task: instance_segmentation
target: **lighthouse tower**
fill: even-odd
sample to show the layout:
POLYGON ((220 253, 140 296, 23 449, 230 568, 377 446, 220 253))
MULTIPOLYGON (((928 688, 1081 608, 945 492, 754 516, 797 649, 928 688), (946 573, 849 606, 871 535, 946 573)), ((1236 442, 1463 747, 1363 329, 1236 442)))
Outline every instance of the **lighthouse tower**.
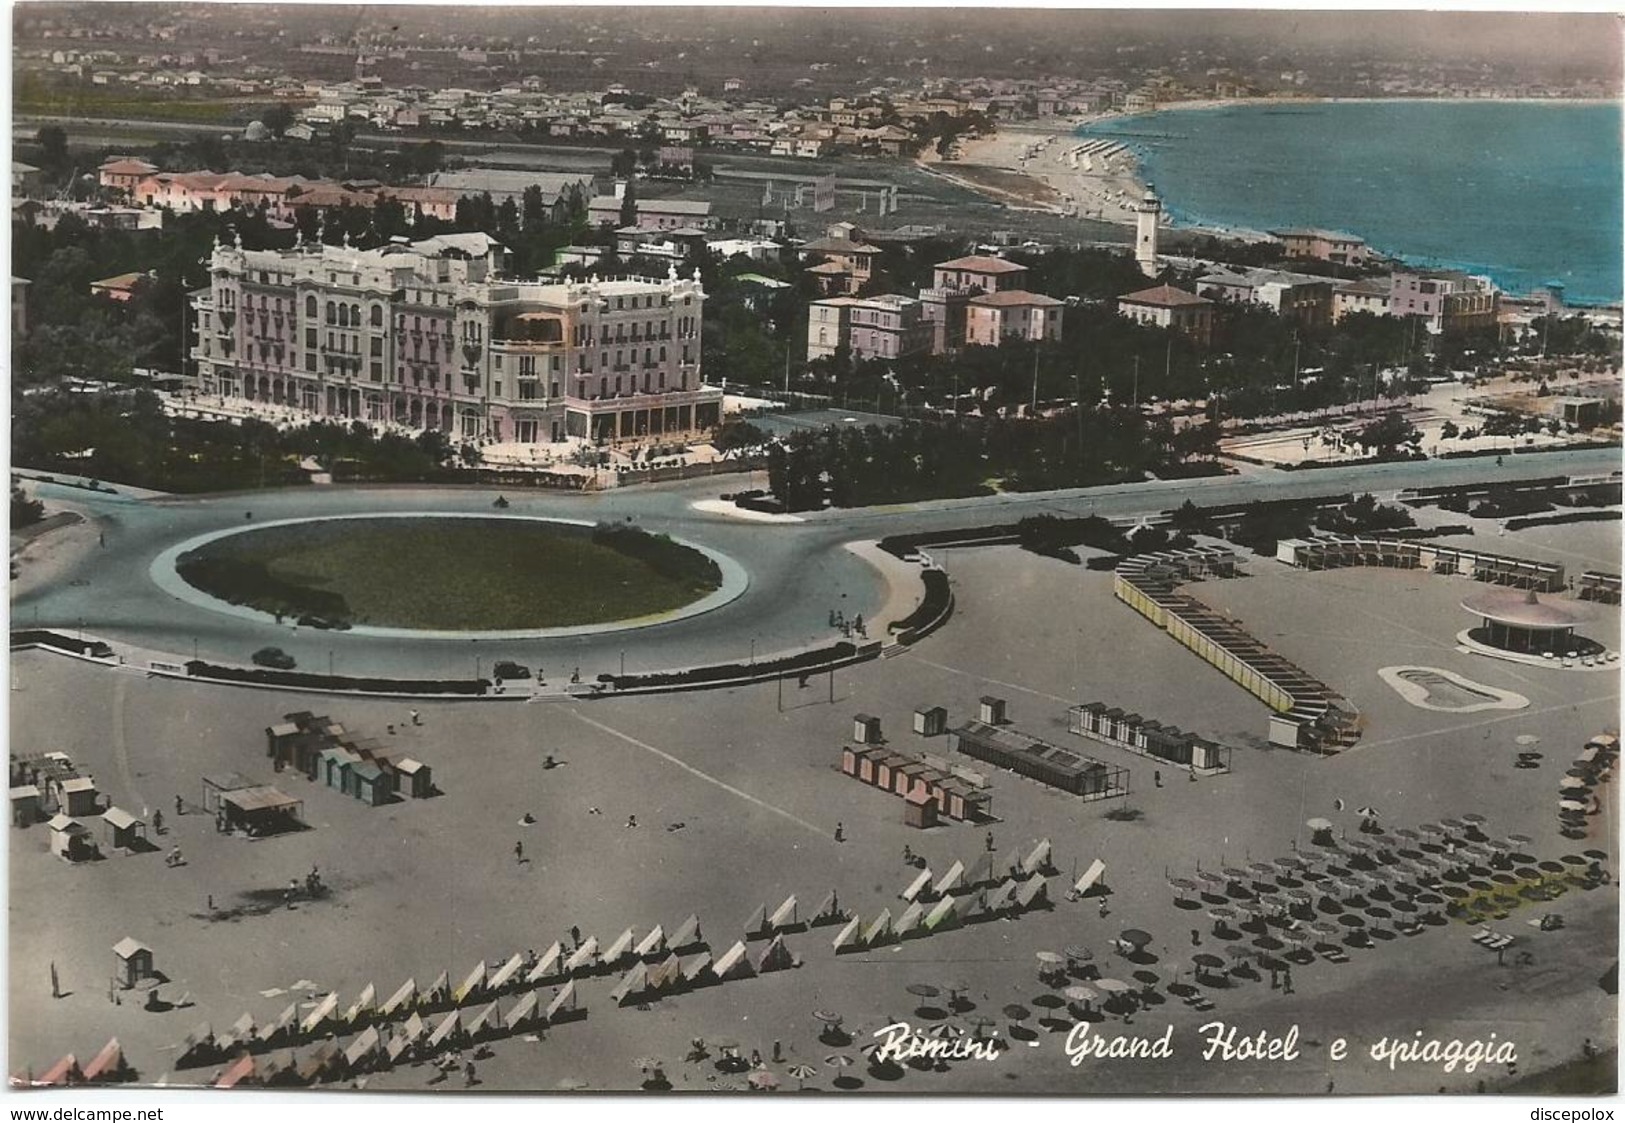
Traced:
POLYGON ((1136 224, 1135 259, 1142 271, 1149 277, 1155 277, 1158 273, 1158 236, 1162 205, 1151 184, 1148 184, 1144 196, 1135 206, 1136 224))

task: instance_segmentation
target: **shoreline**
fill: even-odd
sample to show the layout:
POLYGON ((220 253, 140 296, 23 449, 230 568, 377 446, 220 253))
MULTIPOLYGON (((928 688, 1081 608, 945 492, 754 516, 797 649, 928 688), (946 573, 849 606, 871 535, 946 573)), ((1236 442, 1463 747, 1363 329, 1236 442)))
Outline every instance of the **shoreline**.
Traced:
MULTIPOLYGON (((1131 227, 1135 221, 1133 205, 1149 187, 1141 157, 1126 143, 1098 168, 1079 169, 1068 158, 1080 145, 1055 143, 1058 137, 1077 139, 1078 130, 1103 122, 1132 118, 1150 121, 1167 114, 1265 106, 1292 107, 1354 103, 1527 104, 1560 107, 1621 106, 1622 102, 1608 98, 1513 98, 1405 96, 1359 97, 1289 97, 1210 98, 1166 103, 1150 110, 1131 114, 1116 110, 1003 124, 994 135, 963 142, 958 159, 933 163, 932 168, 947 172, 960 165, 984 166, 1030 179, 1061 196, 1062 206, 1049 208, 1071 216, 1131 227)), ((1244 226, 1183 220, 1165 198, 1161 229, 1246 243, 1272 240, 1268 231, 1244 226)), ((1403 248, 1386 248, 1379 252, 1398 261, 1424 268, 1460 268, 1468 272, 1494 274, 1492 267, 1432 263, 1409 257, 1403 248)), ((971 182, 964 184, 991 198, 1007 201, 1009 192, 994 193, 971 182)), ((1621 301, 1585 301, 1586 307, 1618 307, 1621 301)), ((1508 296, 1525 297, 1531 295, 1496 284, 1508 296)))

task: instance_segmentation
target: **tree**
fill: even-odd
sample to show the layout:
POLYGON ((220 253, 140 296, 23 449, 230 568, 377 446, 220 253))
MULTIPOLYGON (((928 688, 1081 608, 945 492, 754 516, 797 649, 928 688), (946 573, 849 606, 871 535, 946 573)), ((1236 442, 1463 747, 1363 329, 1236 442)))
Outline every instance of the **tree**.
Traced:
POLYGON ((286 129, 295 123, 296 116, 291 106, 286 103, 279 102, 265 109, 261 117, 262 122, 273 136, 280 137, 285 133, 286 129))
POLYGON ((41 501, 29 498, 20 486, 14 486, 11 491, 11 512, 10 519, 11 529, 15 531, 38 522, 44 517, 44 505, 41 501))
POLYGON ((41 149, 43 166, 49 171, 59 171, 67 167, 68 147, 68 138, 64 129, 56 125, 47 125, 40 128, 36 134, 35 140, 41 149))
POLYGON ((638 221, 638 214, 635 185, 635 180, 629 178, 626 182, 620 210, 619 223, 621 227, 636 226, 638 221))
POLYGON ((1413 454, 1418 450, 1421 440, 1421 435, 1414 425, 1400 411, 1394 410, 1361 428, 1354 438, 1354 443, 1371 452, 1379 459, 1388 459, 1397 456, 1403 447, 1413 454))

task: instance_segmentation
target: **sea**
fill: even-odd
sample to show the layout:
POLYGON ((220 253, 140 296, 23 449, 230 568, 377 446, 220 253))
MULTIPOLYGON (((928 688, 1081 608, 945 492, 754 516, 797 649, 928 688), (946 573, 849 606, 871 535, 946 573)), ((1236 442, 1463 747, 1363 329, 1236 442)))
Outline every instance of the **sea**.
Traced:
POLYGON ((1377 250, 1417 265, 1489 274, 1504 291, 1522 294, 1559 281, 1570 303, 1619 303, 1622 289, 1622 110, 1617 103, 1477 101, 1363 101, 1233 105, 1112 118, 1082 126, 1079 136, 1117 138, 1141 157, 1141 179, 1151 181, 1176 223, 1253 231, 1310 226, 1357 234, 1377 250))

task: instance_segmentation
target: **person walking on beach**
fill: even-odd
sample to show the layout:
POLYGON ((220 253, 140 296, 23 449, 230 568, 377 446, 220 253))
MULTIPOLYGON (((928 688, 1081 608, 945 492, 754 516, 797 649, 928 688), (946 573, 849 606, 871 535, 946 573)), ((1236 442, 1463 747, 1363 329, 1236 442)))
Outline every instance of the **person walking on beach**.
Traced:
POLYGON ((524 859, 523 856, 523 846, 522 841, 516 841, 514 847, 514 851, 516 863, 522 863, 524 859))

